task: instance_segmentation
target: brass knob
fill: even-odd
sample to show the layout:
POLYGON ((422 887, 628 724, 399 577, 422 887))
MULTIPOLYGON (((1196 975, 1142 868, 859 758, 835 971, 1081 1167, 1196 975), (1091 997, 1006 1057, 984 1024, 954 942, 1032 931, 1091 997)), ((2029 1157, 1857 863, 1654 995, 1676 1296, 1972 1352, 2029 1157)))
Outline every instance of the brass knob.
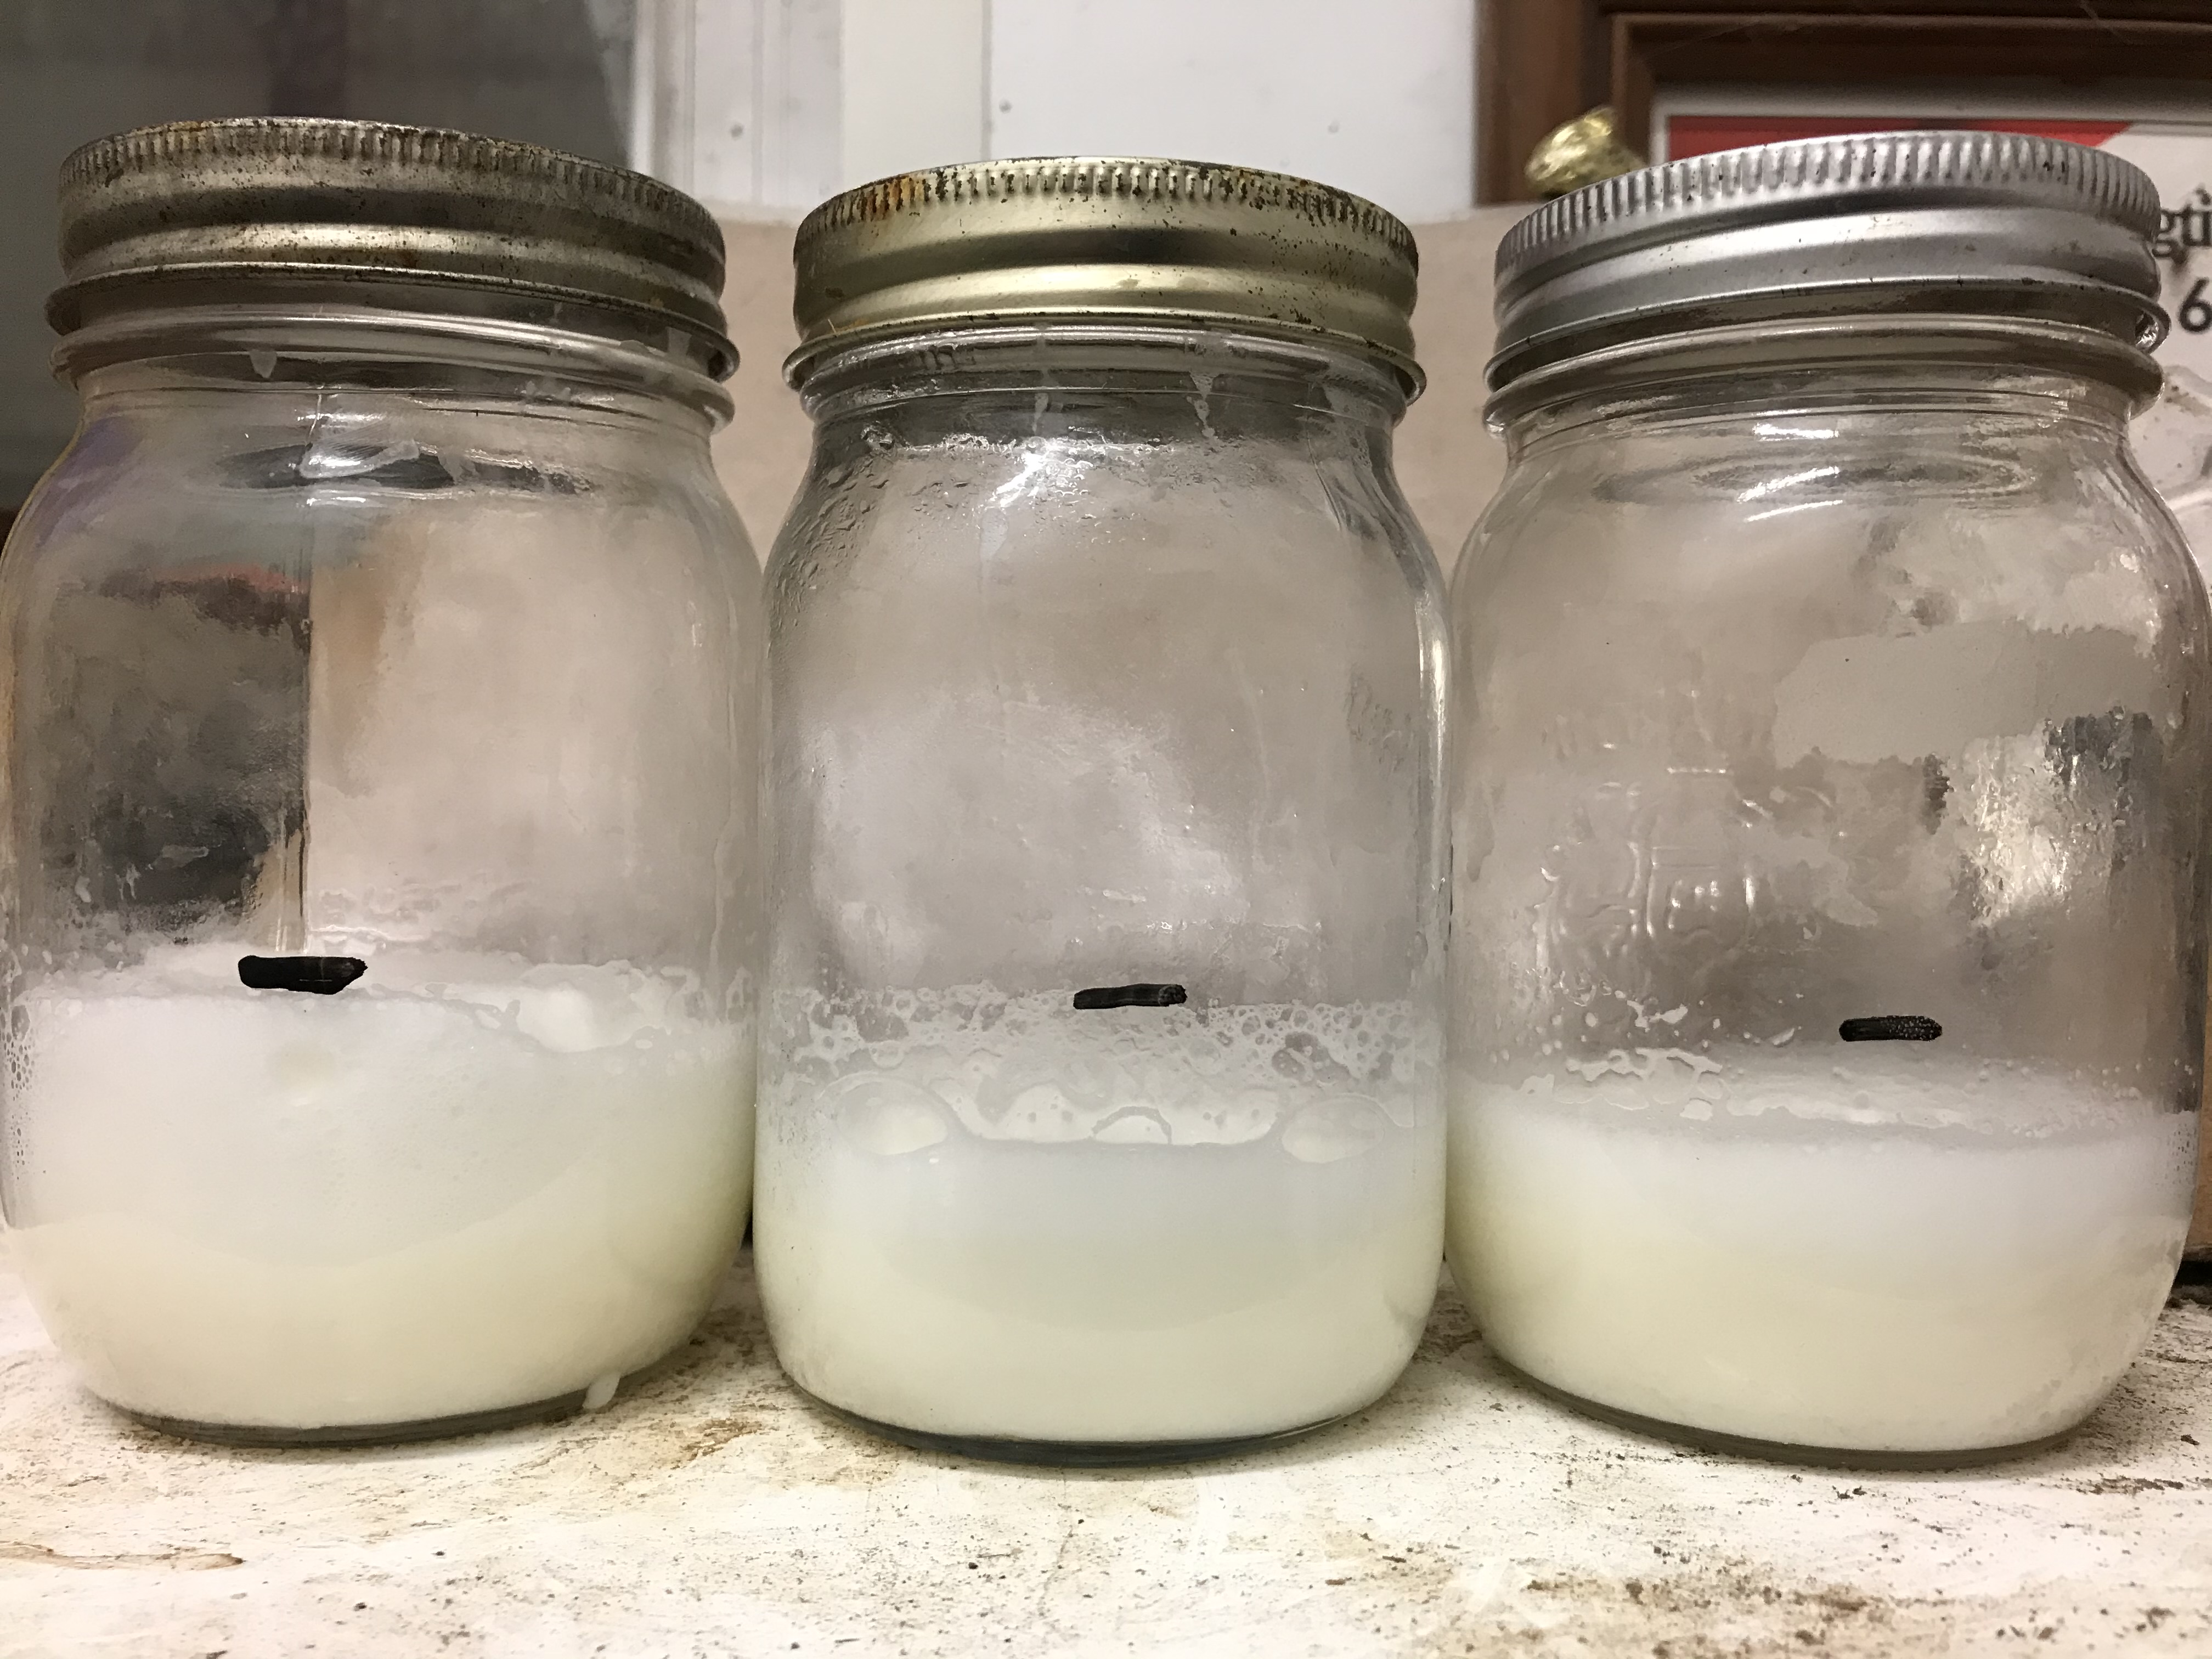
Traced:
POLYGON ((1600 106, 1558 126, 1535 146, 1524 167, 1524 179, 1538 195, 1548 198, 1645 167, 1645 159, 1620 142, 1612 106, 1600 106))

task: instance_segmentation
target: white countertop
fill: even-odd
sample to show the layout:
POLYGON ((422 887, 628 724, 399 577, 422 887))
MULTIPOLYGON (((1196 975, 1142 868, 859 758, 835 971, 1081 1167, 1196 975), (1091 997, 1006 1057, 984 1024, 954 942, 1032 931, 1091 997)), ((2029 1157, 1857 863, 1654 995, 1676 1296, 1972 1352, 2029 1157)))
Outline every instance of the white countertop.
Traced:
POLYGON ((878 1442, 810 1410, 781 1382, 743 1269, 685 1357, 593 1417, 471 1440, 381 1452, 238 1452, 182 1444, 132 1427, 75 1389, 0 1255, 0 1656, 381 1656, 1127 1654, 1740 1656, 2212 1654, 2212 1308, 2175 1303, 2115 1400, 2068 1446, 2002 1468, 1942 1476, 1796 1471, 1689 1452, 1582 1419, 1501 1377, 1449 1293, 1408 1375, 1382 1403, 1335 1431, 1278 1449, 1167 1473, 1036 1473, 917 1454, 878 1442))

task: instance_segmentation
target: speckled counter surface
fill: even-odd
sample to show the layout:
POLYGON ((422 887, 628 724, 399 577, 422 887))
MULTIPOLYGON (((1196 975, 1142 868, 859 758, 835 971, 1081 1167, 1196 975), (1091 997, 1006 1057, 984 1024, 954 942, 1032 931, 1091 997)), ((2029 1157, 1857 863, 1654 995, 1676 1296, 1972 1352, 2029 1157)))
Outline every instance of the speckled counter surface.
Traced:
POLYGON ((919 1455, 877 1443, 809 1409, 781 1382, 743 1270, 685 1356, 596 1415, 557 1425, 398 1451, 278 1454, 194 1448, 131 1428, 76 1389, 0 1257, 0 1656, 579 1656, 1023 1654, 1745 1656, 1977 1654, 2212 1655, 2212 1309, 2176 1303, 2116 1400, 2069 1446, 2002 1469, 1942 1476, 1791 1471, 1688 1452, 1581 1419, 1503 1378, 1448 1295, 1407 1376, 1384 1402, 1334 1432, 1273 1451, 1170 1474, 1035 1474, 919 1455))

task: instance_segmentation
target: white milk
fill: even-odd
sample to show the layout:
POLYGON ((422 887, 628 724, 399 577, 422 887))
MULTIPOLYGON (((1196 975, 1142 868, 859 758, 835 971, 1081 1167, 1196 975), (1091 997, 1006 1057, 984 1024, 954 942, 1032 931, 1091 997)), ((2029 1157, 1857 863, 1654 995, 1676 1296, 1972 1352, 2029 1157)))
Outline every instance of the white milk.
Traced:
POLYGON ((1957 1451, 2018 1444, 2067 1430, 2093 1410, 2131 1361, 2163 1303, 2187 1223, 2195 1117, 2045 1073, 1901 1053, 1897 1046, 1794 1055, 1645 1050, 1512 1089, 1479 1086, 1456 1093, 1451 1136, 1450 1261, 1486 1339, 1500 1355, 1535 1378, 1598 1404, 1681 1425, 1797 1446, 1895 1452, 1957 1451))
POLYGON ((842 1005, 798 1004, 777 1021, 781 1066, 763 1097, 754 1255, 779 1358, 797 1382, 839 1407, 900 1428, 974 1437, 1134 1443, 1260 1435, 1312 1425, 1364 1406, 1389 1387, 1412 1353, 1433 1296, 1442 1233, 1442 1129, 1433 1050, 1406 1006, 1072 1010, 1066 991, 1013 998, 974 987, 842 1005))
POLYGON ((618 967, 527 966, 515 958, 372 957, 368 975, 335 997, 246 990, 235 981, 235 953, 193 947, 126 971, 48 980, 23 999, 8 1052, 14 1255, 49 1331, 96 1393, 131 1410, 186 1421, 286 1429, 405 1423, 528 1404, 612 1383, 681 1342, 702 1312, 741 1233, 750 1164, 752 1044, 742 1025, 688 1018, 678 979, 618 967))

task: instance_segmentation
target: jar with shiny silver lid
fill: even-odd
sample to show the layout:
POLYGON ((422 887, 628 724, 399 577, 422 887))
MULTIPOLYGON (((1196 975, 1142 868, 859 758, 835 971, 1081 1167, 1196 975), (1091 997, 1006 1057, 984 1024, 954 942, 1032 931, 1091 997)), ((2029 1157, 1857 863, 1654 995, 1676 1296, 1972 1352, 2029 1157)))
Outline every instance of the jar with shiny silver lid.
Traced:
POLYGON ((1061 1463, 1184 1459, 1316 1426, 1369 1403, 1398 1376, 1424 1325, 1441 1247, 1440 577, 1391 475, 1391 431, 1413 391, 1412 237, 1371 204, 1301 179, 1179 161, 1059 158, 949 167, 883 181, 826 203, 799 229, 793 379, 817 424, 811 468, 770 562, 769 946, 755 1246, 763 1301, 784 1369, 817 1400, 894 1438, 988 1455, 1061 1463))
POLYGON ((7 650, 1 878, 8 1015, 0 1185, 15 1262, 56 1342, 97 1395, 143 1420, 190 1436, 246 1442, 343 1442, 451 1433, 603 1403, 622 1379, 685 1340, 743 1232, 750 1182, 757 891, 754 815, 760 615, 756 562, 709 463, 708 435, 727 414, 720 233, 702 208, 647 179, 527 145, 350 121, 253 120, 152 128, 88 145, 64 166, 58 365, 82 396, 82 428, 15 525, 0 574, 7 650))
POLYGON ((2128 454, 2127 417, 2158 386, 2150 181, 2115 157, 2037 137, 1930 131, 1789 143, 1673 162, 1590 187, 1532 214, 1501 244, 1492 412, 1510 465, 1455 575, 1453 622, 1450 1261, 1491 1347, 1513 1368, 1587 1408, 1660 1432, 1787 1458, 1903 1464, 1972 1462, 2047 1443, 2082 1422, 2131 1363, 2162 1303, 2186 1229, 2203 1036, 2208 621, 2204 591, 2176 529, 2128 454))

